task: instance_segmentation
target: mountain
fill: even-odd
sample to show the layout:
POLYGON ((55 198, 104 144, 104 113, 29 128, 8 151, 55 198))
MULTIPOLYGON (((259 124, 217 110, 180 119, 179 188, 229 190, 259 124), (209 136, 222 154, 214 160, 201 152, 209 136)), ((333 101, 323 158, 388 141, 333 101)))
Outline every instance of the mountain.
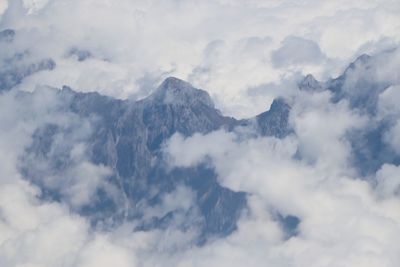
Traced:
MULTIPOLYGON (((198 236, 199 245, 209 238, 227 235, 235 230, 238 217, 246 206, 246 195, 242 192, 234 192, 221 186, 218 182, 214 169, 206 163, 196 167, 171 169, 168 165, 162 150, 165 142, 177 132, 186 137, 198 133, 206 134, 219 129, 234 131, 236 127, 249 127, 262 136, 284 137, 291 132, 288 122, 290 108, 283 99, 274 100, 270 110, 250 119, 240 120, 224 116, 215 107, 207 92, 193 87, 184 81, 171 77, 165 80, 150 96, 139 101, 120 100, 94 93, 79 93, 66 86, 61 89, 52 89, 48 92, 36 91, 32 93, 18 92, 17 99, 28 106, 39 98, 52 99, 57 109, 48 111, 66 117, 70 122, 65 124, 63 120, 47 123, 36 129, 32 137, 32 141, 20 159, 19 168, 24 177, 41 189, 41 198, 45 201, 57 201, 68 204, 72 210, 86 217, 96 227, 112 227, 127 222, 134 222, 134 229, 139 230, 174 227, 181 229, 200 229, 198 236), (75 156, 77 147, 84 147, 85 154, 91 164, 112 170, 105 180, 106 186, 102 185, 95 189, 94 195, 88 203, 79 200, 83 197, 70 190, 84 191, 88 188, 75 188, 81 172, 80 158, 75 156), (147 210, 156 208, 166 196, 172 195, 183 187, 192 191, 196 197, 191 207, 181 208, 173 208, 166 214, 156 214, 149 218, 144 216, 147 210)), ((8 92, 30 75, 43 71, 50 71, 57 67, 55 61, 50 58, 39 59, 31 57, 29 50, 6 55, 0 58, 0 93, 8 92)), ((2 30, 0 34, 0 45, 6 48, 12 44, 16 34, 15 30, 2 30)), ((76 57, 78 61, 83 61, 92 56, 90 52, 72 47, 65 55, 76 57)))
MULTIPOLYGON (((50 111, 60 115, 60 120, 49 122, 35 130, 31 142, 19 160, 19 169, 26 179, 41 188, 41 199, 66 203, 74 211, 84 216, 96 227, 104 228, 117 226, 127 222, 132 224, 132 230, 164 229, 173 227, 185 230, 200 229, 197 238, 198 245, 210 239, 228 235, 236 229, 236 223, 240 215, 246 208, 246 193, 235 192, 220 185, 213 167, 205 162, 198 166, 170 168, 163 152, 164 145, 176 132, 186 137, 197 133, 206 134, 216 130, 235 131, 239 128, 248 127, 255 136, 270 136, 281 138, 296 133, 289 123, 291 107, 285 98, 276 98, 268 110, 252 118, 240 120, 225 116, 216 108, 207 92, 177 78, 169 77, 150 96, 138 101, 115 99, 95 92, 87 93, 77 92, 66 86, 61 89, 49 89, 47 93, 36 91, 32 93, 21 92, 15 93, 22 104, 29 103, 41 98, 48 98, 55 109, 50 111), (94 196, 88 201, 78 201, 71 192, 79 176, 82 158, 76 155, 83 148, 86 160, 95 166, 107 168, 106 179, 95 189, 94 196), (156 209, 166 199, 186 190, 192 192, 195 197, 190 205, 172 205, 166 213, 154 212, 150 217, 147 211, 156 209)), ((365 180, 385 163, 400 164, 400 157, 385 140, 385 133, 396 123, 389 118, 381 118, 378 113, 379 95, 387 89, 390 84, 383 82, 376 75, 378 69, 384 69, 386 58, 392 56, 390 51, 374 56, 362 55, 347 67, 341 75, 325 82, 317 81, 312 75, 308 75, 298 84, 299 90, 312 94, 324 91, 330 93, 333 104, 344 100, 355 113, 367 116, 371 123, 361 129, 350 130, 345 136, 353 151, 351 161, 365 180)), ((39 71, 50 71, 58 66, 51 58, 31 61, 28 51, 1 58, 0 93, 7 94, 25 78, 39 71)), ((295 234, 299 219, 291 215, 284 216, 277 214, 276 219, 289 236, 295 234)), ((0 34, 0 43, 6 45, 13 40, 15 32, 3 30, 0 34)), ((71 50, 69 56, 73 55, 82 61, 91 56, 87 51, 71 50)))
POLYGON ((256 116, 256 120, 259 131, 262 136, 274 136, 278 138, 283 138, 292 132, 288 121, 289 117, 290 109, 290 105, 286 101, 286 100, 282 98, 278 98, 273 101, 269 110, 260 114, 256 116))
MULTIPOLYGON (((88 153, 91 162, 96 165, 104 165, 111 169, 112 173, 107 179, 114 189, 114 194, 100 188, 96 193, 95 201, 79 208, 78 212, 88 217, 94 225, 102 225, 106 224, 117 225, 127 221, 141 221, 134 229, 141 230, 170 227, 171 222, 181 215, 192 220, 184 220, 177 226, 181 229, 200 228, 198 243, 205 242, 209 237, 224 236, 235 230, 238 217, 246 205, 246 195, 242 192, 235 192, 223 187, 218 183, 215 171, 206 164, 194 167, 170 169, 166 163, 162 150, 163 144, 176 132, 188 137, 196 133, 206 134, 218 129, 233 130, 237 127, 254 126, 260 135, 282 137, 289 133, 288 119, 290 107, 283 99, 278 99, 273 102, 270 110, 248 120, 239 120, 224 116, 215 107, 207 92, 193 87, 188 83, 170 76, 151 95, 141 101, 120 100, 94 93, 78 93, 67 87, 55 91, 64 113, 73 113, 78 119, 91 120, 94 128, 91 134, 78 141, 84 142, 89 149, 88 153), (144 210, 159 205, 163 197, 174 192, 180 185, 188 188, 196 194, 195 205, 186 210, 174 210, 159 217, 143 218, 144 210)), ((70 167, 74 160, 70 158, 72 144, 78 140, 69 140, 70 129, 65 129, 56 124, 49 124, 35 131, 31 146, 27 148, 25 157, 21 160, 21 169, 27 179, 41 187, 44 199, 63 201, 63 188, 49 186, 41 181, 43 176, 49 175, 49 168, 53 177, 63 177, 63 172, 70 167)), ((27 94, 23 97, 31 97, 27 94)))
POLYGON ((360 176, 366 179, 370 179, 369 176, 381 168, 384 163, 400 165, 400 158, 390 143, 388 143, 386 135, 396 123, 391 116, 385 116, 379 112, 379 107, 380 95, 398 81, 398 75, 394 77, 390 76, 394 67, 391 62, 398 57, 398 51, 395 49, 390 49, 372 56, 363 54, 358 57, 344 69, 343 73, 337 77, 328 80, 324 82, 318 81, 311 75, 307 75, 299 84, 299 89, 311 92, 329 91, 331 94, 331 99, 332 103, 337 103, 341 101, 348 103, 353 112, 364 116, 369 120, 368 124, 362 128, 350 130, 346 135, 352 149, 351 165, 355 166, 360 176))
POLYGON ((320 91, 323 89, 323 85, 318 81, 315 79, 313 75, 309 74, 304 77, 304 78, 298 85, 298 86, 300 90, 311 91, 320 91))
POLYGON ((380 66, 385 66, 385 58, 390 57, 393 51, 387 51, 372 57, 366 54, 361 55, 344 70, 343 74, 334 79, 329 80, 325 83, 325 87, 333 93, 333 101, 336 102, 346 98, 350 102, 350 106, 363 112, 366 112, 372 115, 376 113, 378 97, 390 84, 387 80, 383 80, 378 77, 380 71, 379 70, 380 66))

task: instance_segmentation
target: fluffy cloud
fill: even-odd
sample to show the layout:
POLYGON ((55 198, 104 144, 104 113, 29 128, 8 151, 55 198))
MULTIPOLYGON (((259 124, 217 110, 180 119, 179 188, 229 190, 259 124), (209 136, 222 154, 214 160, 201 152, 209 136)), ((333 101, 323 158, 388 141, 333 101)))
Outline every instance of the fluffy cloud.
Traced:
MULTIPOLYGON (((182 232, 177 225, 167 231, 133 232, 138 223, 134 221, 108 231, 100 228, 94 228, 87 219, 75 213, 83 206, 93 201, 93 194, 100 186, 107 190, 112 190, 111 184, 107 184, 105 177, 110 174, 110 170, 101 165, 96 165, 88 161, 84 141, 92 131, 92 121, 82 119, 71 113, 66 112, 64 106, 69 104, 67 99, 60 98, 54 89, 42 88, 29 95, 17 91, 3 92, 0 96, 0 123, 1 127, 0 142, 0 157, 1 161, 0 176, 0 266, 14 266, 80 266, 84 267, 97 266, 108 266, 112 263, 121 266, 142 266, 153 259, 155 255, 162 252, 166 254, 176 250, 190 247, 197 235, 196 230, 182 232), (27 156, 27 151, 32 144, 35 131, 49 125, 67 129, 52 137, 53 142, 48 148, 50 159, 42 158, 38 155, 27 156), (51 160, 59 153, 63 153, 64 167, 55 176, 51 160), (34 182, 24 180, 21 168, 21 159, 29 171, 37 171, 34 182), (60 201, 49 201, 41 189, 56 189, 60 194, 60 201), (34 184, 41 184, 41 188, 34 184)), ((171 211, 187 210, 191 207, 194 196, 190 190, 184 187, 178 187, 174 192, 164 195, 159 205, 147 209, 145 218, 160 217, 171 211)), ((171 223, 180 224, 188 219, 187 214, 179 213, 171 223)), ((157 264, 162 263, 157 259, 157 264)))
POLYGON ((400 123, 399 118, 400 112, 399 105, 396 103, 397 97, 400 93, 400 85, 395 85, 387 88, 384 92, 379 95, 378 106, 378 111, 379 117, 390 121, 390 125, 384 135, 384 141, 392 148, 398 153, 400 153, 400 143, 398 137, 400 133, 400 123))
POLYGON ((282 140, 268 137, 245 139, 236 137, 233 133, 217 132, 202 136, 198 135, 184 139, 179 136, 173 137, 166 148, 172 158, 171 163, 180 166, 210 162, 218 173, 220 182, 232 190, 249 192, 249 212, 240 219, 238 231, 225 239, 195 250, 187 256, 183 254, 181 266, 201 266, 205 263, 209 266, 242 266, 246 264, 250 266, 259 266, 267 264, 279 266, 396 266, 400 259, 396 247, 396 239, 400 236, 398 193, 399 183, 397 166, 384 166, 377 174, 377 186, 362 179, 352 170, 349 159, 352 153, 350 145, 346 139, 346 132, 355 127, 364 127, 367 120, 354 113, 345 102, 335 104, 329 103, 326 91, 312 95, 307 93, 307 97, 298 96, 291 120, 297 133, 282 140), (282 227, 273 216, 274 212, 286 215, 294 215, 300 219, 298 235, 286 240, 282 227), (335 123, 335 127, 327 127, 321 126, 335 123))
POLYGON ((224 155, 225 149, 233 144, 233 134, 227 133, 223 131, 217 131, 205 136, 199 134, 195 134, 189 139, 185 139, 182 135, 178 134, 173 135, 168 143, 166 148, 168 152, 171 156, 169 159, 171 165, 175 166, 184 167, 188 167, 193 165, 197 165, 203 161, 207 155, 220 156, 224 155))
MULTIPOLYGON (((396 100, 399 89, 399 52, 383 53, 364 68, 349 70, 343 89, 354 97, 371 92, 376 93, 378 106, 377 114, 369 115, 351 108, 350 99, 344 99, 332 104, 330 92, 299 92, 295 85, 301 75, 310 72, 323 79, 336 75, 361 52, 379 53, 398 46, 400 21, 398 17, 400 6, 397 1, 313 1, 242 1, 238 0, 200 1, 109 1, 76 0, 66 1, 46 0, 0 1, 0 29, 12 28, 17 31, 13 43, 1 43, 0 66, 4 69, 34 64, 43 59, 52 58, 56 64, 56 69, 36 72, 23 79, 12 92, 4 92, 0 96, 0 266, 11 266, 152 266, 346 266, 397 267, 400 262, 398 241, 400 237, 399 168, 395 163, 384 165, 367 179, 358 176, 350 159, 354 152, 347 134, 354 129, 361 129, 380 120, 389 120, 389 127, 384 133, 384 141, 399 155, 400 113, 396 100), (100 187, 108 187, 104 178, 111 173, 107 168, 90 163, 86 157, 84 141, 92 132, 91 121, 82 121, 74 115, 59 112, 61 103, 52 90, 37 90, 44 85, 58 87, 67 84, 80 91, 97 91, 111 96, 139 98, 149 93, 160 80, 169 75, 178 76, 208 90, 224 113, 246 117, 264 110, 275 96, 287 96, 292 108, 290 120, 294 133, 284 139, 249 135, 246 131, 228 132, 220 130, 206 135, 198 134, 185 138, 177 133, 163 147, 170 166, 187 167, 204 163, 215 169, 220 183, 230 189, 248 193, 248 206, 238 222, 238 229, 230 236, 212 241, 199 248, 192 244, 197 230, 183 232, 176 228, 135 233, 136 222, 125 223, 117 228, 105 229, 93 228, 87 220, 74 212, 92 200, 93 192, 100 187), (71 135, 56 135, 52 153, 66 153, 70 164, 62 174, 62 181, 51 172, 51 162, 34 157, 24 159, 38 170, 38 179, 48 187, 60 189, 62 202, 53 202, 43 199, 40 189, 22 178, 19 160, 31 143, 34 131, 49 122, 71 130, 71 135), (294 216, 300 220, 295 235, 289 236, 278 217, 294 216), (360 77, 367 83, 378 82, 380 90, 356 85, 360 77), (16 90, 35 91, 32 101, 25 100, 16 90)), ((160 217, 171 211, 186 210, 193 205, 194 193, 185 187, 180 187, 162 197, 158 206, 146 207, 144 218, 160 217)), ((176 224, 188 219, 178 214, 176 224)))
POLYGON ((400 153, 400 142, 398 138, 398 137, 400 133, 400 122, 398 119, 393 126, 385 133, 384 139, 388 145, 389 144, 397 153, 400 153))
POLYGON ((27 97, 17 91, 5 92, 0 95, 0 123, 1 127, 0 142, 0 158, 2 162, 0 173, 0 266, 8 266, 102 266, 111 262, 120 266, 136 266, 135 254, 130 252, 129 246, 113 241, 113 237, 100 231, 94 231, 87 220, 74 213, 75 210, 93 200, 92 195, 95 190, 104 183, 104 177, 109 175, 110 171, 101 165, 97 166, 89 162, 85 155, 85 147, 78 142, 90 132, 90 122, 82 122, 71 114, 63 112, 62 105, 67 104, 62 102, 55 94, 54 90, 42 89, 27 97), (73 164, 57 177, 52 177, 52 169, 38 159, 25 159, 30 168, 41 168, 40 176, 36 182, 45 184, 50 188, 58 188, 63 196, 63 202, 51 202, 43 198, 43 192, 33 184, 25 180, 20 172, 20 160, 31 143, 34 132, 49 123, 61 127, 70 128, 70 135, 61 137, 63 141, 54 139, 54 143, 63 143, 64 153, 68 152, 73 164), (69 152, 67 145, 74 144, 69 152))
POLYGON ((300 142, 299 153, 304 159, 310 163, 315 163, 319 166, 325 166, 329 168, 326 172, 331 173, 336 170, 344 171, 349 167, 349 158, 351 154, 351 146, 344 136, 351 130, 361 128, 368 122, 368 118, 360 115, 355 111, 350 109, 348 102, 344 100, 336 104, 330 103, 331 94, 327 91, 316 94, 301 94, 294 102, 294 107, 291 116, 291 120, 300 142), (334 125, 334 127, 323 127, 323 125, 334 125), (338 164, 341 166, 334 166, 338 164))
POLYGON ((157 84, 164 76, 173 75, 192 82, 196 86, 207 88, 217 101, 217 106, 229 114, 243 117, 255 114, 263 110, 277 93, 259 95, 264 100, 254 106, 254 98, 248 96, 247 89, 270 83, 280 83, 282 79, 295 74, 311 72, 319 77, 325 77, 337 75, 347 63, 361 52, 378 52, 398 45, 399 39, 397 34, 400 23, 398 19, 399 4, 392 1, 339 1, 331 2, 310 0, 298 4, 287 1, 178 1, 172 0, 161 3, 147 0, 135 1, 122 0, 117 3, 106 1, 50 1, 9 1, 8 6, 0 21, 0 28, 15 28, 20 36, 15 39, 14 49, 21 50, 29 48, 34 56, 54 58, 58 66, 51 74, 39 73, 24 81, 21 89, 32 90, 38 83, 59 87, 66 84, 83 91, 94 90, 117 97, 140 97, 152 90, 148 85, 157 84), (78 63, 75 56, 70 56, 71 48, 89 52, 91 57, 78 63), (150 83, 142 84, 143 79, 151 79, 150 83), (293 59, 284 58, 276 61, 285 54, 293 59))
POLYGON ((395 195, 399 195, 400 191, 399 166, 388 165, 386 164, 382 166, 382 167, 377 173, 378 188, 378 192, 379 192, 381 196, 388 197, 392 197, 395 195))
POLYGON ((272 56, 271 57, 273 65, 277 67, 291 66, 299 64, 318 64, 325 58, 321 51, 319 47, 315 42, 301 38, 293 36, 289 36, 283 40, 282 45, 280 48, 272 52, 272 56))

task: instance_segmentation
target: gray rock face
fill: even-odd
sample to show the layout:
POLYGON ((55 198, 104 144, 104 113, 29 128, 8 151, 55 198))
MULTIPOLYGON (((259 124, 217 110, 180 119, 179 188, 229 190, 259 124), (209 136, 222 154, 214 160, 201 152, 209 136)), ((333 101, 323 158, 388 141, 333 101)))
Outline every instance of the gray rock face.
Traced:
POLYGON ((279 138, 283 138, 292 132, 289 125, 289 119, 290 107, 284 99, 280 98, 274 100, 269 110, 260 114, 256 116, 256 120, 260 130, 260 133, 265 136, 274 136, 279 138))
POLYGON ((298 84, 298 86, 300 90, 311 91, 321 91, 323 88, 320 82, 319 82, 315 79, 313 75, 309 74, 298 84))
POLYGON ((159 104, 163 104, 177 106, 181 105, 187 106, 202 105, 206 106, 210 108, 214 108, 214 105, 208 93, 202 90, 197 89, 193 88, 190 84, 182 80, 178 79, 174 77, 170 77, 164 80, 164 82, 160 86, 150 97, 146 99, 146 102, 151 102, 159 104))
POLYGON ((376 112, 378 96, 383 91, 389 86, 389 83, 378 78, 377 76, 379 65, 385 64, 385 58, 390 57, 391 51, 389 51, 373 57, 365 54, 360 56, 346 68, 343 74, 336 78, 329 80, 326 84, 326 88, 333 93, 333 101, 337 102, 343 99, 349 100, 351 107, 372 115, 376 112))
MULTIPOLYGON (((61 105, 61 112, 73 114, 77 121, 90 121, 93 130, 86 135, 75 139, 71 137, 76 129, 68 129, 56 124, 46 126, 37 130, 33 137, 32 145, 27 149, 25 157, 21 159, 21 169, 26 177, 42 188, 44 199, 64 201, 64 194, 62 188, 49 186, 41 181, 41 177, 50 174, 55 177, 62 177, 65 170, 75 163, 70 154, 73 142, 84 142, 88 149, 88 158, 93 164, 106 166, 113 171, 106 179, 111 189, 99 188, 96 192, 96 197, 88 204, 78 207, 76 211, 90 219, 94 225, 117 225, 126 221, 138 222, 133 230, 147 230, 158 228, 178 227, 185 230, 199 230, 198 245, 210 238, 227 235, 236 229, 236 222, 246 205, 246 194, 242 192, 235 192, 221 186, 218 182, 214 169, 205 163, 199 166, 169 169, 162 152, 163 144, 176 132, 188 137, 196 133, 206 133, 223 128, 228 131, 233 131, 238 127, 253 127, 258 135, 282 138, 293 132, 289 124, 290 105, 282 98, 274 100, 269 110, 247 120, 239 120, 223 116, 214 106, 209 95, 205 91, 194 88, 188 83, 172 77, 165 80, 155 92, 141 101, 120 100, 94 93, 78 93, 67 87, 55 92, 61 105), (173 209, 164 214, 145 217, 146 210, 160 204, 166 195, 172 194, 181 186, 187 188, 195 195, 194 202, 190 207, 173 209), (47 166, 46 170, 39 167, 47 166)), ((362 131, 349 132, 348 137, 354 150, 354 162, 366 175, 380 167, 385 162, 400 162, 398 156, 383 143, 383 135, 388 126, 383 122, 362 131)), ((364 65, 370 58, 364 56, 359 62, 349 66, 343 75, 323 84, 315 80, 311 75, 306 77, 299 86, 301 90, 310 90, 314 93, 327 88, 333 92, 333 101, 349 99, 353 108, 359 108, 355 98, 358 93, 349 91, 349 80, 357 85, 363 84, 353 78, 365 79, 365 75, 354 76, 355 70, 368 71, 372 68, 364 65)), ((288 236, 296 234, 296 229, 299 219, 292 216, 285 217, 278 214, 276 217, 287 231, 288 236)), ((373 80, 371 90, 381 90, 373 80)))
MULTIPOLYGON (((226 236, 236 229, 236 222, 246 203, 246 195, 242 192, 234 192, 219 185, 215 171, 207 164, 185 168, 169 169, 162 154, 162 144, 176 132, 188 137, 196 133, 207 133, 222 128, 229 130, 244 125, 243 121, 224 116, 215 108, 209 96, 205 91, 194 88, 188 83, 175 78, 167 78, 152 95, 138 102, 118 100, 95 93, 78 93, 67 87, 62 88, 57 94, 64 106, 65 112, 75 114, 81 119, 91 120, 94 130, 83 140, 89 148, 89 157, 91 162, 107 166, 113 171, 108 180, 118 193, 112 197, 100 189, 97 193, 97 200, 77 210, 89 218, 94 224, 103 224, 107 222, 115 225, 127 220, 137 220, 141 222, 136 229, 141 230, 168 227, 177 215, 183 212, 190 219, 179 224, 180 229, 189 229, 195 227, 200 230, 198 241, 200 245, 212 236, 226 236), (176 210, 162 216, 143 219, 144 210, 160 203, 163 197, 182 185, 190 189, 195 195, 195 205, 186 211, 176 210)), ((63 196, 59 188, 49 188, 39 182, 41 176, 46 175, 35 166, 50 166, 54 175, 62 171, 63 167, 73 160, 68 159, 68 149, 62 143, 54 142, 54 137, 67 130, 54 125, 50 125, 38 130, 33 137, 33 143, 27 150, 27 156, 21 160, 21 168, 27 178, 41 186, 47 197, 54 200, 62 200, 63 196), (42 164, 35 164, 27 159, 42 159, 42 164), (53 151, 60 151, 59 155, 53 151), (60 167, 59 162, 64 162, 60 167)), ((288 132, 288 119, 289 107, 282 99, 273 102, 270 112, 264 112, 251 121, 256 121, 261 135, 272 135, 283 138, 288 132)))
POLYGON ((396 165, 400 164, 400 156, 385 140, 385 135, 396 123, 390 116, 384 117, 378 113, 379 96, 383 92, 390 86, 398 83, 398 76, 393 69, 393 62, 398 56, 398 51, 395 49, 391 49, 372 56, 364 54, 360 56, 346 68, 342 74, 336 78, 327 81, 323 83, 316 82, 308 75, 298 87, 314 88, 314 84, 319 83, 332 93, 332 102, 335 103, 344 100, 348 102, 351 109, 358 114, 368 117, 371 121, 364 128, 350 131, 345 135, 352 147, 352 164, 356 167, 361 177, 367 177, 380 169, 383 164, 387 163, 396 165), (385 80, 380 76, 384 74, 386 75, 385 80))

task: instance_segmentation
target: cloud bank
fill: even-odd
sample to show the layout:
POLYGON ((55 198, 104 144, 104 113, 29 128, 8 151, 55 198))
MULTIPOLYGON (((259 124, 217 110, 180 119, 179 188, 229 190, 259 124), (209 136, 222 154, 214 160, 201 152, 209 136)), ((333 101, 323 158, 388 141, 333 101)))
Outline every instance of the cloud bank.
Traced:
MULTIPOLYGON (((398 44, 400 40, 400 4, 396 1, 305 1, 301 3, 290 1, 117 1, 96 1, 14 0, 0 2, 0 29, 15 29, 12 42, 1 40, 1 70, 30 69, 12 81, 13 90, 0 94, 0 266, 77 266, 81 267, 102 266, 274 266, 283 267, 302 266, 397 267, 400 263, 400 178, 399 163, 385 155, 377 169, 367 174, 361 173, 353 159, 358 150, 353 141, 354 133, 382 129, 381 140, 395 156, 400 156, 400 110, 396 101, 400 89, 398 44), (214 169, 222 186, 248 194, 248 206, 238 221, 238 229, 228 237, 212 240, 200 247, 195 244, 196 229, 185 232, 174 226, 166 230, 134 231, 136 220, 111 228, 94 227, 76 211, 92 200, 94 191, 100 188, 112 188, 105 178, 113 171, 88 161, 85 142, 92 132, 96 118, 85 120, 65 111, 64 104, 49 87, 68 85, 79 91, 95 91, 115 97, 139 99, 150 93, 163 78, 171 75, 178 76, 208 90, 224 114, 248 117, 265 110, 276 96, 285 96, 291 104, 290 121, 294 133, 282 139, 262 137, 245 127, 229 132, 222 130, 185 137, 177 133, 164 145, 163 152, 170 167, 187 167, 205 164, 214 169), (68 164, 60 176, 52 172, 52 162, 44 158, 26 158, 26 149, 31 147, 34 133, 49 123, 66 130, 68 135, 57 135, 50 155, 63 154, 68 164), (341 74, 349 62, 365 52, 377 55, 366 65, 359 61, 346 72, 342 98, 332 101, 336 93, 323 82, 321 91, 298 90, 297 82, 309 72, 324 81, 341 74), (36 178, 47 187, 61 189, 60 201, 48 201, 39 187, 25 180, 20 165, 21 158, 37 166, 36 178), (295 231, 289 234, 278 218, 298 218, 295 231), (366 95, 375 97, 368 104, 374 109, 366 111, 353 103, 366 95), (54 60, 53 68, 29 69, 33 65, 48 59, 54 60), (35 92, 27 99, 24 91, 35 92)), ((146 218, 176 210, 186 210, 192 207, 194 195, 188 188, 180 187, 162 199, 160 204, 145 211, 146 218)), ((183 215, 174 219, 177 225, 187 219, 183 215)))
POLYGON ((349 62, 362 53, 379 51, 397 46, 399 41, 398 32, 400 25, 397 14, 400 8, 396 1, 338 1, 332 2, 311 0, 300 3, 289 1, 167 1, 159 2, 146 0, 134 1, 122 0, 115 4, 108 1, 56 1, 20 0, 3 2, 3 7, 9 4, 1 16, 0 29, 12 28, 18 31, 12 50, 22 51, 29 48, 33 57, 53 58, 58 66, 52 73, 38 73, 25 80, 21 86, 25 90, 32 90, 38 84, 60 87, 65 84, 82 91, 99 91, 105 94, 118 97, 142 97, 164 78, 172 75, 188 81, 201 88, 206 88, 216 100, 218 107, 228 114, 243 117, 257 114, 264 110, 276 95, 283 92, 269 92, 253 98, 246 93, 248 89, 271 83, 281 83, 284 77, 294 79, 297 75, 311 73, 320 78, 338 75, 349 62))

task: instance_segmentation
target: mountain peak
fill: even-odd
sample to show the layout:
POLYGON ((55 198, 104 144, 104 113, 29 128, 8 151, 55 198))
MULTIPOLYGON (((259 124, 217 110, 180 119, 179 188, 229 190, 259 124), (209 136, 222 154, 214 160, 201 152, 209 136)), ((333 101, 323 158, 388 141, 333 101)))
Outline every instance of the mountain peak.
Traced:
POLYGON ((366 63, 371 57, 371 56, 367 54, 363 54, 358 57, 357 58, 355 61, 356 62, 366 63))
POLYGON ((284 98, 280 97, 274 99, 271 105, 269 110, 266 112, 281 112, 290 110, 290 106, 284 98))
POLYGON ((290 126, 288 125, 289 115, 291 107, 284 98, 279 97, 273 101, 271 105, 269 110, 258 115, 256 117, 262 135, 270 136, 274 136, 279 138, 284 137, 290 133, 290 126))
POLYGON ((304 77, 304 78, 298 85, 298 86, 300 90, 313 91, 322 89, 322 87, 319 81, 316 80, 313 75, 309 74, 304 77))
POLYGON ((166 89, 171 88, 175 88, 179 87, 180 88, 191 87, 193 86, 189 83, 185 81, 175 77, 170 76, 165 79, 160 86, 161 87, 166 89))
POLYGON ((356 58, 356 60, 351 63, 350 64, 346 69, 344 73, 345 76, 350 70, 353 70, 360 67, 367 68, 369 64, 368 63, 370 62, 371 56, 370 56, 367 54, 362 54, 356 58))
POLYGON ((193 87, 190 83, 187 82, 174 77, 167 77, 157 89, 149 98, 150 100, 160 102, 165 104, 178 105, 191 105, 197 103, 201 103, 207 106, 214 108, 214 104, 209 95, 206 91, 193 87))

